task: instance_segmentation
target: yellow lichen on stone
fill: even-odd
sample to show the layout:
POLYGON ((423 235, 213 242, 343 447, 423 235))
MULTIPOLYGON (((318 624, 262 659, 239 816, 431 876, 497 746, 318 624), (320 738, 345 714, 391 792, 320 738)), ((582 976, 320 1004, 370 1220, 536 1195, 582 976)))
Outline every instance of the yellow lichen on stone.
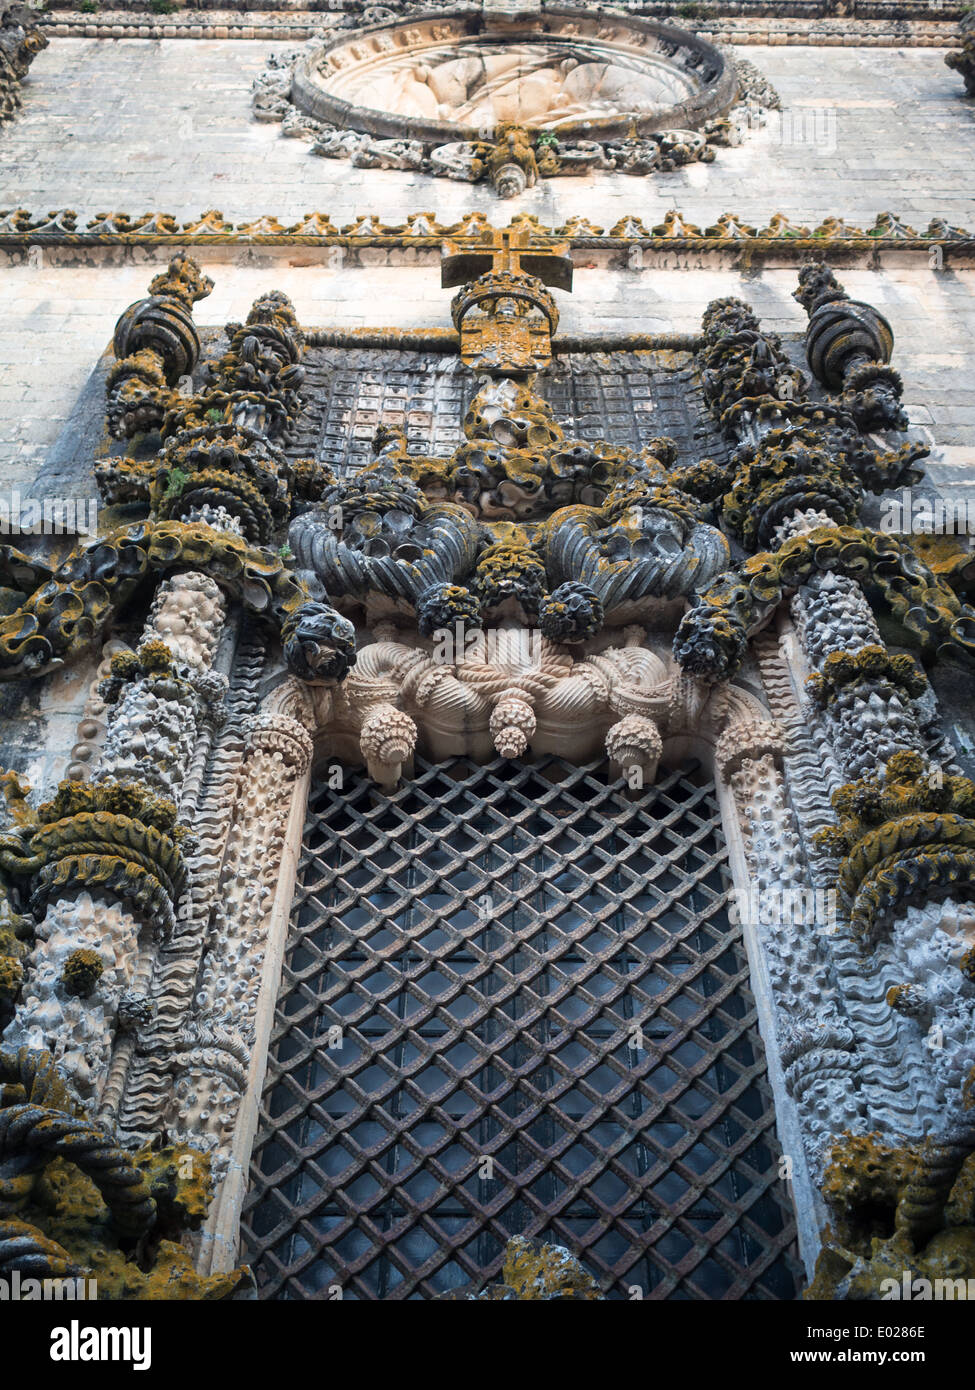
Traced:
POLYGON ((918 1155, 916 1147, 907 1145, 897 1148, 884 1143, 878 1134, 854 1135, 847 1132, 832 1147, 821 1190, 837 1224, 837 1235, 841 1243, 865 1251, 872 1235, 888 1235, 893 1229, 893 1215, 901 1191, 914 1169, 918 1155))
POLYGON ((597 1283, 573 1254, 565 1247, 530 1240, 522 1236, 514 1236, 508 1242, 503 1269, 503 1280, 519 1300, 533 1301, 563 1298, 579 1300, 598 1300, 604 1297, 597 1283))
POLYGON ((135 1166, 143 1172, 157 1209, 157 1228, 164 1230, 174 1228, 196 1230, 201 1226, 213 1195, 210 1156, 185 1144, 177 1144, 160 1149, 144 1148, 134 1155, 135 1166))
POLYGON ((243 1268, 224 1274, 201 1276, 195 1272, 192 1252, 178 1241, 180 1227, 193 1229, 201 1224, 211 1194, 208 1157, 182 1146, 156 1151, 142 1150, 135 1157, 137 1166, 143 1169, 159 1206, 159 1223, 138 1248, 124 1248, 112 1224, 107 1208, 93 1183, 74 1166, 61 1159, 53 1161, 35 1183, 31 1201, 19 1215, 61 1246, 76 1264, 90 1271, 100 1300, 213 1300, 225 1298, 251 1281, 249 1271, 243 1268))
POLYGON ((975 1154, 965 1162, 944 1209, 944 1229, 937 1231, 916 1251, 903 1232, 895 1230, 895 1214, 905 1188, 916 1172, 922 1151, 917 1145, 890 1146, 876 1134, 859 1135, 845 1134, 833 1148, 821 1188, 835 1222, 825 1230, 814 1278, 803 1296, 811 1301, 878 1300, 891 1291, 888 1281, 894 1280, 900 1290, 905 1274, 910 1280, 967 1279, 975 1277, 975 1154))
POLYGON ((0 942, 0 1004, 13 1003, 23 983, 23 968, 19 959, 11 954, 7 954, 4 950, 2 942, 0 942))
POLYGON ((553 1301, 557 1300, 590 1301, 603 1300, 605 1296, 599 1285, 576 1256, 564 1247, 517 1235, 508 1240, 500 1282, 479 1289, 459 1288, 438 1296, 442 1301, 553 1301))
POLYGON ((65 962, 62 973, 61 984, 68 995, 87 999, 92 995, 105 968, 104 963, 96 951, 88 949, 80 949, 71 953, 65 962))

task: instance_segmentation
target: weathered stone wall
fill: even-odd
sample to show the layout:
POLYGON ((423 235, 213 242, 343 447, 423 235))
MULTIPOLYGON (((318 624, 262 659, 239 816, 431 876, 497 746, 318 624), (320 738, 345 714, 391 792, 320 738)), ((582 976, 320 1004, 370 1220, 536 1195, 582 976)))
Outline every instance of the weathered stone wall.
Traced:
MULTIPOLYGON (((0 323, 0 352, 10 367, 0 388, 0 490, 23 487, 33 479, 62 429, 123 308, 143 294, 154 269, 146 264, 91 267, 16 266, 2 271, 12 294, 0 323)), ((894 360, 905 379, 905 400, 920 438, 944 451, 951 465, 971 464, 975 425, 975 386, 969 366, 975 341, 975 276, 971 272, 935 271, 913 265, 879 271, 842 271, 842 279, 850 294, 875 305, 890 319, 897 337, 894 360)), ((287 257, 242 251, 231 261, 210 258, 205 247, 191 249, 217 283, 211 296, 196 308, 201 323, 220 325, 243 314, 260 292, 278 287, 292 297, 302 322, 310 327, 449 325, 449 292, 442 290, 435 256, 428 254, 423 263, 380 265, 348 269, 288 264, 303 259, 300 247, 287 257)), ((744 274, 718 269, 662 269, 650 262, 642 271, 576 268, 574 293, 558 296, 566 333, 616 329, 629 332, 697 332, 705 305, 716 296, 737 295, 749 300, 768 328, 800 334, 806 330, 806 312, 791 298, 798 279, 794 268, 744 274)), ((159 251, 159 269, 167 253, 159 251)))
MULTIPOLYGON (((975 120, 939 50, 755 47, 742 50, 778 88, 785 112, 738 147, 720 149, 716 161, 642 179, 610 175, 550 181, 502 204, 485 188, 392 171, 368 171, 312 156, 305 141, 282 138, 278 127, 250 120, 250 84, 271 52, 288 52, 289 44, 259 42, 55 40, 32 66, 24 112, 0 141, 0 207, 74 208, 86 219, 101 211, 170 212, 183 222, 214 206, 231 222, 272 213, 285 225, 312 210, 326 211, 339 226, 367 210, 394 222, 419 209, 430 209, 446 222, 475 206, 501 225, 522 210, 555 227, 579 212, 607 228, 628 212, 652 225, 674 207, 702 227, 727 211, 760 226, 776 211, 814 227, 829 213, 868 228, 880 212, 890 210, 921 231, 935 215, 965 225, 973 220, 969 177, 975 150, 975 120)), ((59 265, 48 253, 4 269, 5 311, 0 323, 0 352, 9 369, 0 386, 0 488, 29 484, 56 438, 125 305, 143 294, 152 271, 148 264, 59 265)), ((912 418, 936 443, 959 449, 975 439, 975 385, 966 366, 975 338, 975 297, 971 271, 930 269, 916 258, 882 273, 844 272, 848 288, 888 313, 898 337, 896 361, 905 375, 912 418)), ((448 307, 433 254, 401 253, 363 270, 328 266, 297 248, 270 256, 250 249, 212 266, 217 290, 197 311, 202 323, 220 324, 244 311, 258 292, 275 285, 290 293, 305 324, 327 326, 446 324, 448 307)), ((794 270, 737 273, 694 268, 703 260, 680 258, 667 270, 655 262, 627 273, 578 265, 574 296, 562 296, 564 329, 694 330, 709 298, 744 293, 771 326, 802 332, 806 316, 791 298, 794 270)), ((210 266, 206 249, 193 251, 210 266)))
MULTIPOLYGON (((32 65, 23 116, 5 134, 0 159, 2 206, 169 212, 184 220, 216 206, 231 220, 271 213, 286 221, 316 207, 340 222, 369 209, 391 219, 428 206, 445 221, 475 206, 490 213, 498 204, 490 190, 397 171, 375 172, 312 156, 305 141, 282 139, 278 127, 250 121, 250 86, 271 53, 287 53, 295 46, 281 42, 141 40, 112 41, 55 39, 32 65)), ((975 150, 975 125, 959 77, 944 65, 944 49, 751 47, 735 50, 757 66, 780 93, 785 116, 748 135, 741 147, 721 150, 714 165, 697 165, 643 179, 608 174, 545 183, 504 206, 557 224, 579 211, 609 225, 628 212, 657 220, 674 205, 693 223, 731 210, 748 221, 782 210, 795 221, 819 221, 828 213, 869 223, 887 209, 922 227, 934 215, 962 221, 971 216, 970 168, 975 150)))

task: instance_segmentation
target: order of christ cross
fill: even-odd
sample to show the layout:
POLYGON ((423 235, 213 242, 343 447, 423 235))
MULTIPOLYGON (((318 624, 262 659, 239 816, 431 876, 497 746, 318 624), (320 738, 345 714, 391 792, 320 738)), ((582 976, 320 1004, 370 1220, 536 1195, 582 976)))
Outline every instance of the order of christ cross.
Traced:
POLYGON ((528 227, 491 228, 478 236, 444 241, 442 257, 442 285, 445 289, 467 284, 487 272, 506 272, 533 276, 551 287, 571 292, 573 269, 568 242, 532 245, 532 232, 528 227))

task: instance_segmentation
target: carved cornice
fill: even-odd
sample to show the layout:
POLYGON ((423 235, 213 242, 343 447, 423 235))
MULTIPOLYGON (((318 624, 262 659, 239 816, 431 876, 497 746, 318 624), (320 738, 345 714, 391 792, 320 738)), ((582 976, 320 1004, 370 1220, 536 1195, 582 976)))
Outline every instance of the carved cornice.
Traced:
MULTIPOLYGON (((711 40, 739 45, 767 45, 770 40, 795 46, 808 46, 955 47, 961 43, 954 26, 963 9, 962 0, 948 0, 936 14, 931 13, 929 0, 856 0, 846 5, 846 15, 829 14, 830 0, 696 0, 694 17, 680 17, 672 0, 645 0, 627 6, 627 14, 663 18, 711 40)), ((72 0, 55 1, 38 19, 39 26, 51 37, 120 38, 242 39, 303 41, 323 31, 354 25, 354 17, 335 11, 284 9, 284 0, 261 0, 250 13, 247 6, 228 10, 223 0, 199 0, 198 7, 161 14, 146 11, 145 0, 115 0, 113 7, 85 13, 74 8, 72 0)), ((434 8, 434 0, 412 5, 395 5, 396 12, 434 8)))
MULTIPOLYGON (((374 214, 363 213, 347 224, 335 225, 327 214, 312 211, 297 222, 285 225, 271 213, 235 225, 213 209, 186 223, 165 212, 133 217, 123 212, 94 215, 85 222, 74 210, 64 209, 38 216, 25 209, 0 212, 0 249, 25 251, 32 247, 180 247, 185 246, 342 247, 350 253, 368 249, 429 249, 437 252, 451 239, 493 233, 496 228, 483 213, 471 213, 456 222, 444 223, 432 212, 416 212, 401 223, 387 223, 374 214)), ((578 216, 559 226, 546 226, 530 214, 513 217, 505 228, 528 231, 528 246, 550 249, 553 242, 567 242, 569 252, 628 251, 665 255, 683 251, 736 252, 751 259, 773 256, 788 263, 802 264, 813 250, 820 259, 851 260, 885 251, 929 256, 935 246, 944 258, 970 256, 975 252, 975 232, 935 217, 921 232, 890 212, 879 212, 872 227, 862 227, 832 215, 814 227, 793 224, 783 213, 772 213, 764 226, 746 225, 734 213, 724 213, 714 224, 701 228, 671 210, 658 225, 633 214, 622 217, 609 230, 578 216)))

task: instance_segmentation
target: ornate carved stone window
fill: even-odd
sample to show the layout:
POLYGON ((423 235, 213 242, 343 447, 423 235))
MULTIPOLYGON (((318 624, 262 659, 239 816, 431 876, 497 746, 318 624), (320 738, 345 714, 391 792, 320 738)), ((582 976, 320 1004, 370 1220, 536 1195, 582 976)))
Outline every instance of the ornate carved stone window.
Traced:
POLYGON ((263 1297, 328 1297, 337 1285, 351 1299, 432 1297, 497 1276, 510 1235, 538 1236, 570 1247, 615 1297, 758 1298, 793 1298, 797 1271, 789 1190, 779 1181, 779 1151, 741 934, 727 919, 729 876, 713 784, 695 762, 662 773, 652 791, 633 800, 600 762, 577 767, 548 757, 533 764, 418 763, 407 787, 387 798, 351 770, 335 790, 335 768, 313 787, 243 1230, 263 1297))

